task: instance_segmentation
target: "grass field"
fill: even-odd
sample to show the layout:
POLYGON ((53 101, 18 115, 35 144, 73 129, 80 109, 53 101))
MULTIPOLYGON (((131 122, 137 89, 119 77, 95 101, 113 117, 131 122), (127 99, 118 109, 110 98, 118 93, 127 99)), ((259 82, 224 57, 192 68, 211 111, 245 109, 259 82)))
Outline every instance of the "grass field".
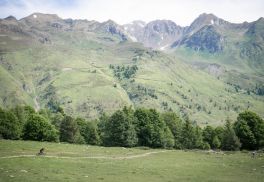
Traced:
POLYGON ((160 149, 126 148, 103 147, 93 146, 50 143, 0 140, 0 181, 61 181, 145 181, 219 181, 244 181, 248 182, 253 181, 263 181, 264 173, 264 157, 259 155, 255 158, 251 158, 250 153, 246 152, 224 153, 212 153, 205 151, 158 150, 160 149), (46 150, 46 156, 34 156, 43 146, 46 150))

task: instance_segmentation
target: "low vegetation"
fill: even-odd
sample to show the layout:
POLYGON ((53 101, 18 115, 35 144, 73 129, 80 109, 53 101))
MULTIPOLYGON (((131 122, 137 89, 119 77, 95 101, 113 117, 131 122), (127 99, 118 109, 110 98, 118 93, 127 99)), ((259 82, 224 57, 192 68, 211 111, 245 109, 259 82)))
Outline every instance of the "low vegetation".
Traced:
POLYGON ((149 181, 157 182, 164 181, 187 181, 191 182, 202 181, 220 181, 259 182, 263 181, 263 152, 254 158, 252 158, 250 153, 246 152, 214 152, 190 150, 168 150, 141 148, 107 147, 83 145, 44 142, 11 140, 0 140, 0 181, 34 182, 37 181, 41 182, 54 181, 60 182, 71 181, 91 181, 95 182, 104 181, 113 181, 117 182, 130 181, 144 182, 149 181), (36 156, 36 153, 44 146, 46 155, 42 156, 36 156))

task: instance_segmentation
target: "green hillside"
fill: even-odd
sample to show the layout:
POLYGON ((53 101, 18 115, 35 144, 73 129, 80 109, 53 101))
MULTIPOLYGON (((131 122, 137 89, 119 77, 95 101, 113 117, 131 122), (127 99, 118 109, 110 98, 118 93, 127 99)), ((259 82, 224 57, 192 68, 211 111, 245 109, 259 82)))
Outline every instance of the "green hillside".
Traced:
POLYGON ((73 29, 66 29, 71 26, 63 20, 52 16, 45 19, 41 19, 36 23, 31 16, 12 25, 6 20, 1 20, 0 24, 6 25, 6 29, 0 32, 0 47, 1 53, 0 72, 1 76, 0 103, 1 107, 9 107, 25 103, 33 106, 37 109, 46 107, 53 108, 62 106, 68 114, 90 118, 95 118, 104 112, 111 113, 125 105, 131 105, 135 107, 142 107, 155 108, 161 111, 173 110, 179 113, 184 117, 188 115, 192 121, 202 125, 208 124, 217 125, 221 124, 226 117, 234 119, 240 111, 249 109, 258 113, 263 117, 264 97, 254 93, 255 86, 263 84, 263 76, 238 58, 233 63, 227 64, 235 54, 227 53, 218 56, 207 53, 198 53, 187 48, 177 49, 176 53, 170 54, 145 48, 140 44, 124 39, 125 34, 120 33, 119 27, 112 22, 103 24, 87 22, 78 22, 72 23, 73 29), (223 72, 217 76, 206 69, 212 63, 217 63, 225 68, 223 72), (54 26, 53 20, 58 24, 54 26), (30 24, 31 30, 27 30, 30 24), (88 31, 82 29, 88 27, 88 31))

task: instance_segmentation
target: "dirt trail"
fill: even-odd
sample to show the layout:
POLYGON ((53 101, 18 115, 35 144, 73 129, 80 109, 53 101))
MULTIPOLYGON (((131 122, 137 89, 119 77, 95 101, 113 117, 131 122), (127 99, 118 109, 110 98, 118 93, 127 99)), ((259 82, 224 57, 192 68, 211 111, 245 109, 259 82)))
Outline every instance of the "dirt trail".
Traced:
POLYGON ((150 155, 159 153, 168 152, 166 151, 159 151, 155 152, 150 152, 136 155, 115 157, 103 156, 88 156, 78 157, 62 156, 44 155, 43 156, 31 155, 18 155, 10 156, 0 157, 0 159, 8 159, 13 158, 30 157, 41 157, 50 158, 73 159, 102 159, 119 160, 130 159, 137 158, 146 157, 150 155))
POLYGON ((40 106, 37 100, 37 95, 34 99, 35 109, 37 111, 41 110, 40 109, 40 106))

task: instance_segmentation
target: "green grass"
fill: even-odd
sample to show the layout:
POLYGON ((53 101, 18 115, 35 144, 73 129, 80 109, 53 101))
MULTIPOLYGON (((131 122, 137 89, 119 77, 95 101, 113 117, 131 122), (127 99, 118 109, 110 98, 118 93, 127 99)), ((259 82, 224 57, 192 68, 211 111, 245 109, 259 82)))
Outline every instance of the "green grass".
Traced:
POLYGON ((241 152, 209 153, 205 151, 192 151, 170 150, 165 151, 157 149, 124 148, 112 147, 107 148, 105 147, 81 145, 63 144, 40 142, 16 141, 0 140, 0 181, 28 181, 103 181, 160 181, 240 181, 238 182, 262 181, 264 176, 264 157, 262 156, 253 159, 248 152, 241 152), (31 156, 33 157, 4 158, 2 157, 18 155, 35 155, 41 147, 45 147, 47 156, 58 156, 58 158, 31 156), (160 152, 136 158, 125 159, 127 158, 120 159, 120 157, 125 157, 143 154, 150 152, 160 152), (82 157, 95 157, 102 156, 106 157, 105 159, 81 158, 82 157))
POLYGON ((191 120, 203 126, 208 123, 212 125, 221 125, 227 117, 235 121, 238 113, 247 109, 249 104, 249 109, 263 116, 264 98, 256 95, 247 95, 244 89, 237 93, 232 86, 225 84, 226 80, 242 83, 246 86, 255 86, 255 83, 261 83, 263 78, 250 70, 244 63, 240 63, 241 69, 237 65, 240 61, 236 60, 234 64, 227 66, 228 72, 219 80, 204 70, 196 69, 186 63, 197 61, 208 64, 214 62, 225 63, 232 59, 232 55, 221 56, 203 55, 194 52, 183 50, 179 50, 176 55, 167 54, 150 50, 137 43, 127 42, 119 42, 110 35, 89 32, 85 33, 59 32, 52 32, 50 35, 52 39, 52 44, 41 44, 34 41, 30 42, 22 37, 20 41, 25 44, 24 49, 15 45, 10 41, 13 35, 7 35, 4 40, 7 45, 11 44, 13 49, 0 45, 0 49, 9 49, 2 56, 5 64, 1 63, 1 75, 0 82, 2 86, 0 90, 0 106, 9 107, 23 103, 35 106, 33 99, 36 98, 43 109, 51 98, 44 97, 47 92, 47 88, 51 86, 55 87, 53 95, 68 114, 92 119, 97 118, 102 112, 111 113, 125 105, 131 105, 135 108, 140 107, 155 108, 160 111, 166 111, 170 109, 181 115, 188 114, 191 120), (139 69, 133 78, 129 80, 119 80, 113 75, 113 70, 109 68, 110 64, 117 66, 137 65, 139 69), (138 93, 138 84, 156 92, 157 100, 145 94, 140 93, 138 98, 134 99, 129 98, 129 93, 138 93), (105 37, 113 38, 113 42, 104 39, 105 37), (168 104, 167 109, 162 106, 163 102, 168 104), (28 89, 22 90, 23 83, 28 89), (238 72, 231 72, 237 67, 238 72), (12 70, 9 69, 8 64, 12 65, 12 70), (203 109, 198 110, 199 104, 203 109), (213 107, 215 102, 218 107, 213 107), (230 106, 229 111, 225 109, 230 106), (14 99, 18 95, 18 100, 14 99), (2 98, 6 98, 4 103, 2 98), (213 102, 208 101, 213 98, 213 102), (240 108, 235 110, 236 106, 240 108))

